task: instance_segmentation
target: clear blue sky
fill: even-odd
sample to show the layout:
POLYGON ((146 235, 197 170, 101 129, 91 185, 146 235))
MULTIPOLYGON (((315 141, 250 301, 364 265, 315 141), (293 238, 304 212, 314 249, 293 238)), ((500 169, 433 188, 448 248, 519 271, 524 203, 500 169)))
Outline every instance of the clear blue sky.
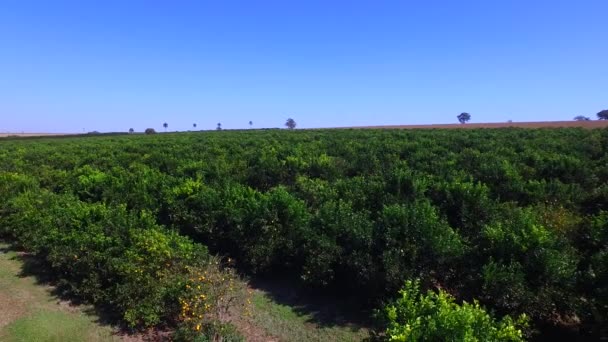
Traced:
POLYGON ((311 1, 248 1, 56 0, 50 1, 6 0, 0 2, 0 131, 62 132, 142 130, 150 126, 162 131, 162 122, 169 122, 169 130, 187 130, 196 122, 201 129, 213 129, 218 121, 226 128, 245 128, 252 119, 255 127, 281 127, 290 116, 302 127, 437 123, 453 123, 461 111, 471 112, 472 122, 568 120, 579 114, 590 116, 608 107, 608 1, 513 0, 453 1, 311 1))

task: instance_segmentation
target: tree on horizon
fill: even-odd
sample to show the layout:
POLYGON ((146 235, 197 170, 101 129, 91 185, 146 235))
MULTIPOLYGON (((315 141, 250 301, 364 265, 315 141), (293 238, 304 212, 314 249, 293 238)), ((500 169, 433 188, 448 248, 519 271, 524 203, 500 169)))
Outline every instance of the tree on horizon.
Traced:
POLYGON ((578 121, 588 121, 592 120, 588 117, 581 115, 579 115, 573 118, 575 119, 573 120, 578 121))
POLYGON ((197 124, 195 123, 193 123, 193 128, 196 128, 197 126, 197 124))
POLYGON ((290 118, 288 118, 285 124, 285 125, 287 128, 292 130, 295 129, 296 125, 296 123, 294 119, 290 118))
POLYGON ((129 131, 130 134, 134 133, 134 129, 132 128, 130 128, 129 131))
POLYGON ((217 123, 216 131, 217 130, 222 130, 221 123, 217 123))
POLYGON ((250 128, 252 128, 253 124, 253 123, 250 119, 249 124, 250 128))
POLYGON ((471 119, 471 115, 465 111, 457 116, 458 120, 461 124, 465 124, 467 122, 471 119))
POLYGON ((168 123, 165 122, 163 125, 163 126, 165 130, 166 133, 168 127, 168 123))
POLYGON ((608 108, 597 113, 597 116, 599 120, 608 120, 608 108))

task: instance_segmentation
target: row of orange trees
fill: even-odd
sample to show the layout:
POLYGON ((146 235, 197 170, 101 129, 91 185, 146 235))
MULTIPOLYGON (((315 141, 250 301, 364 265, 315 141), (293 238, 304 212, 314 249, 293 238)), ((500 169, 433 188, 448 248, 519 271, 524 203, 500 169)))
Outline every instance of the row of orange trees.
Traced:
MULTIPOLYGON (((0 171, 4 177, 23 177, 36 185, 45 217, 37 226, 52 227, 60 212, 52 210, 55 196, 87 210, 106 210, 107 221, 120 217, 132 217, 124 226, 145 226, 188 244, 207 246, 212 253, 233 257, 242 271, 261 276, 281 273, 320 290, 351 294, 370 307, 394 295, 407 279, 420 279, 422 287, 443 289, 459 300, 477 300, 500 316, 527 314, 536 328, 546 332, 572 326, 580 334, 594 337, 605 335, 608 309, 608 131, 575 129, 481 129, 477 130, 340 130, 288 132, 272 131, 213 132, 154 136, 124 136, 52 139, 8 140, 0 143, 0 171)), ((3 229, 19 239, 20 234, 55 236, 44 231, 27 232, 28 223, 12 223, 26 209, 10 210, 24 195, 3 202, 3 229)), ((102 231, 99 236, 130 239, 124 232, 102 231)), ((184 265, 206 258, 199 255, 191 258, 180 257, 184 265)), ((167 260, 145 259, 151 269, 167 260)), ((84 213, 68 222, 91 222, 84 213)), ((128 255, 126 247, 115 250, 117 256, 128 255)), ((78 288, 108 286, 91 283, 78 288)), ((16 191, 4 189, 6 199, 16 191)), ((105 240, 106 246, 123 243, 105 240)), ((44 246, 59 244, 53 239, 44 246)), ((119 264, 129 262, 110 258, 119 264)), ((149 232, 147 227, 134 231, 149 232)))
POLYGON ((225 316, 229 309, 236 313, 245 309, 246 292, 233 271, 223 268, 220 259, 210 256, 206 247, 157 224, 155 217, 147 211, 131 211, 124 205, 86 202, 69 193, 55 193, 41 187, 37 178, 13 172, 1 172, 0 177, 0 191, 2 198, 0 205, 0 237, 6 238, 32 255, 54 280, 60 293, 72 299, 84 300, 97 305, 117 321, 132 329, 171 328, 176 331, 175 340, 191 341, 196 339, 204 341, 242 340, 225 316))

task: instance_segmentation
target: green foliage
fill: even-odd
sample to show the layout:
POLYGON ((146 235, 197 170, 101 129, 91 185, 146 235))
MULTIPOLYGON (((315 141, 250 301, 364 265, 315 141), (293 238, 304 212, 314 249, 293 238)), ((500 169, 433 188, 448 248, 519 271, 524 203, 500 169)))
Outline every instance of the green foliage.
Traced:
POLYGON ((166 230, 155 223, 154 217, 145 212, 137 214, 127 211, 125 206, 109 206, 102 203, 84 203, 69 195, 55 195, 42 190, 38 192, 27 192, 16 196, 8 202, 1 224, 4 233, 9 235, 20 245, 46 263, 56 276, 61 290, 97 304, 109 305, 113 311, 132 327, 147 327, 175 320, 179 312, 178 298, 183 291, 179 284, 187 277, 186 267, 211 263, 205 248, 173 232, 166 230))
POLYGON ((193 330, 186 327, 179 327, 173 336, 173 340, 177 342, 213 342, 217 341, 234 342, 244 342, 245 338, 240 334, 232 324, 216 322, 217 323, 202 324, 198 330, 193 330))
POLYGON ((194 267, 210 259, 201 244, 214 254, 229 256, 241 271, 263 277, 272 273, 299 280, 304 285, 355 296, 362 302, 373 306, 397 290, 406 279, 419 278, 425 283, 439 284, 462 300, 479 299, 482 304, 501 314, 527 313, 536 327, 567 325, 604 337, 608 309, 606 276, 608 191, 608 130, 565 129, 377 130, 255 130, 145 136, 138 135, 0 140, 0 234, 46 259, 68 291, 113 307, 122 318, 139 327, 174 321, 180 306, 174 302, 181 294, 185 266, 194 267))
POLYGON ((558 231, 548 229, 539 223, 533 211, 513 208, 507 210, 508 218, 486 226, 482 232, 482 245, 490 260, 483 268, 483 292, 487 301, 494 304, 499 308, 529 313, 533 318, 549 319, 558 313, 566 315, 572 313, 578 303, 570 295, 574 290, 579 261, 575 251, 558 231))
POLYGON ((588 227, 588 231, 586 236, 585 247, 589 260, 584 273, 583 290, 592 293, 590 306, 591 310, 587 312, 589 320, 595 321, 602 329, 601 334, 608 334, 606 327, 608 326, 608 212, 601 211, 597 216, 593 217, 588 227))
POLYGON ((427 201, 421 201, 405 205, 394 205, 386 206, 383 211, 376 241, 383 252, 382 257, 383 266, 387 281, 392 289, 402 284, 404 278, 426 276, 432 273, 446 273, 450 271, 449 265, 454 263, 457 258, 464 256, 465 246, 459 235, 445 222, 440 219, 435 209, 427 201))
POLYGON ((381 314, 387 325, 386 336, 388 341, 523 341, 528 322, 528 318, 524 315, 519 316, 515 321, 507 315, 500 320, 494 319, 487 311, 476 302, 458 304, 450 294, 441 290, 437 292, 429 291, 425 294, 421 293, 419 282, 415 281, 407 281, 398 298, 384 308, 381 314))
POLYGON ((218 270, 212 262, 205 266, 188 268, 188 277, 182 285, 182 289, 179 301, 181 308, 179 317, 180 323, 175 338, 179 340, 190 341, 194 340, 211 341, 242 341, 243 339, 230 323, 226 323, 230 315, 241 316, 250 316, 250 310, 250 297, 244 284, 240 282, 235 272, 228 270, 218 270), (243 308, 245 310, 237 310, 243 308))

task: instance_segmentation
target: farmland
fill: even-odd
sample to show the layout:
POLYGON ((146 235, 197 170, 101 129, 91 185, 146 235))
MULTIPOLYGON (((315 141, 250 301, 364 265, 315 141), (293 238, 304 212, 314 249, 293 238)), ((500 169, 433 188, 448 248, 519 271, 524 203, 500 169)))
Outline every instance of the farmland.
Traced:
POLYGON ((607 336, 608 313, 608 129, 510 127, 501 129, 427 130, 349 129, 286 131, 229 131, 174 134, 0 139, 0 234, 6 242, 38 258, 55 278, 58 287, 66 293, 109 311, 114 320, 136 331, 150 328, 175 330, 175 339, 191 340, 200 335, 238 339, 240 325, 231 318, 251 315, 251 301, 267 307, 265 300, 251 295, 242 278, 270 279, 281 275, 287 283, 305 287, 323 296, 346 297, 374 316, 380 337, 437 340, 444 336, 466 336, 471 331, 496 331, 487 339, 516 340, 566 334, 591 340, 607 336), (437 310, 437 325, 415 319, 429 316, 429 306, 437 310), (464 314, 479 318, 465 324, 464 314), (455 320, 440 321, 453 313, 455 320))
POLYGON ((604 120, 591 120, 587 121, 561 121, 527 122, 493 122, 479 123, 457 124, 442 124, 420 125, 396 125, 359 127, 362 128, 409 129, 464 129, 487 128, 565 128, 569 127, 594 128, 604 128, 608 127, 608 121, 604 120))

